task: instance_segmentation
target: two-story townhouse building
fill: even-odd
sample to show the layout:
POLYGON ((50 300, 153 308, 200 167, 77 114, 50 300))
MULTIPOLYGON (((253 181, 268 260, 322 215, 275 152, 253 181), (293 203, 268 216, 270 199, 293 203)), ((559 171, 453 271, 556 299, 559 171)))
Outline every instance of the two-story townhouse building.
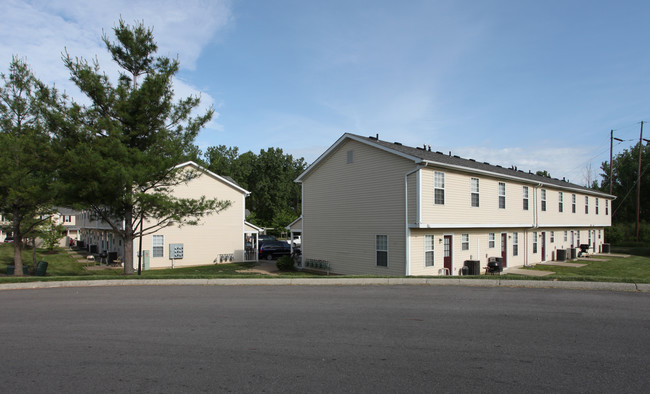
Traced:
MULTIPOLYGON (((218 263, 249 261, 257 261, 257 235, 261 229, 245 221, 245 199, 250 193, 235 183, 232 179, 220 176, 192 162, 179 164, 178 168, 188 168, 199 174, 186 183, 175 186, 172 192, 176 197, 197 199, 204 197, 230 201, 231 205, 221 212, 203 217, 197 226, 169 226, 142 237, 143 265, 144 269, 204 265, 218 263), (183 258, 173 258, 169 245, 183 245, 183 258)), ((84 246, 94 253, 109 252, 115 253, 120 258, 124 257, 124 247, 122 238, 105 222, 97 219, 88 211, 83 211, 78 215, 77 222, 80 228, 80 236, 84 246)), ((137 263, 140 239, 134 239, 133 261, 137 263)), ((144 229, 154 224, 145 220, 144 229)), ((118 230, 123 230, 123 223, 118 222, 119 226, 118 230)))
POLYGON ((465 260, 479 260, 484 267, 489 257, 502 257, 505 266, 523 266, 554 259, 558 250, 589 243, 591 251, 599 251, 603 242, 603 229, 611 224, 611 203, 613 196, 560 180, 438 152, 351 134, 345 134, 296 179, 302 184, 303 200, 301 225, 304 236, 302 243, 303 264, 309 260, 327 261, 332 272, 345 274, 418 275, 459 274, 465 260))

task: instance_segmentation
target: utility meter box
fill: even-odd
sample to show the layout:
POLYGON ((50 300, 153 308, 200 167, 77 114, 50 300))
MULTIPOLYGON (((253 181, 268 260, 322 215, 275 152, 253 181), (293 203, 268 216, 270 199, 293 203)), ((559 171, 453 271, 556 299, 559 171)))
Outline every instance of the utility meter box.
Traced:
POLYGON ((182 259, 183 257, 183 244, 170 244, 169 247, 169 258, 174 260, 175 259, 182 259))

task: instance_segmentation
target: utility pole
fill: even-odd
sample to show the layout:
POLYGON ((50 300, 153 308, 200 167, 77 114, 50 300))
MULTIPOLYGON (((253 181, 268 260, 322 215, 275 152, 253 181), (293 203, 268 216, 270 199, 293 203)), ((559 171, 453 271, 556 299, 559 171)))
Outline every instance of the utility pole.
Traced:
POLYGON ((638 168, 637 191, 637 195, 636 218, 636 223, 635 227, 636 241, 639 242, 639 229, 640 207, 640 199, 641 195, 640 191, 641 185, 641 163, 643 147, 642 142, 643 144, 643 127, 644 121, 641 121, 640 133, 639 148, 639 161, 638 168))
POLYGON ((621 142, 624 140, 617 138, 613 137, 613 131, 615 130, 611 130, 610 133, 610 159, 609 164, 610 170, 609 177, 610 185, 609 194, 612 195, 613 189, 613 171, 612 167, 613 151, 613 140, 617 140, 617 141, 621 142))

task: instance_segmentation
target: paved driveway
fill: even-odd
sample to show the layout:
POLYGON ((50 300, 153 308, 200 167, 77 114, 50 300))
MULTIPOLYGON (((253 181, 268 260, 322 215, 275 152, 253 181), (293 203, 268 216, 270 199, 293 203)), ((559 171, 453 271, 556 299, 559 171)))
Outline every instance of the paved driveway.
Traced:
POLYGON ((624 293, 539 289, 414 286, 132 286, 126 287, 42 289, 0 292, 0 330, 3 338, 0 383, 3 392, 405 392, 650 392, 650 295, 646 293, 624 293))

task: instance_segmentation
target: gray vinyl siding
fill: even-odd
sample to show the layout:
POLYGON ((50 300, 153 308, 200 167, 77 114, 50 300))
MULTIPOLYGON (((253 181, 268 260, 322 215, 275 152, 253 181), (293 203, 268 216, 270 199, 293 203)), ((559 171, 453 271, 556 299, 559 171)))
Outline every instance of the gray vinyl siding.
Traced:
POLYGON ((304 259, 327 260, 333 273, 349 274, 405 275, 405 203, 404 176, 417 166, 411 161, 355 141, 347 141, 329 154, 303 181, 303 229, 305 236, 303 243, 304 259), (376 267, 375 235, 389 235, 388 267, 376 267), (354 150, 353 162, 348 164, 348 152, 354 150))

